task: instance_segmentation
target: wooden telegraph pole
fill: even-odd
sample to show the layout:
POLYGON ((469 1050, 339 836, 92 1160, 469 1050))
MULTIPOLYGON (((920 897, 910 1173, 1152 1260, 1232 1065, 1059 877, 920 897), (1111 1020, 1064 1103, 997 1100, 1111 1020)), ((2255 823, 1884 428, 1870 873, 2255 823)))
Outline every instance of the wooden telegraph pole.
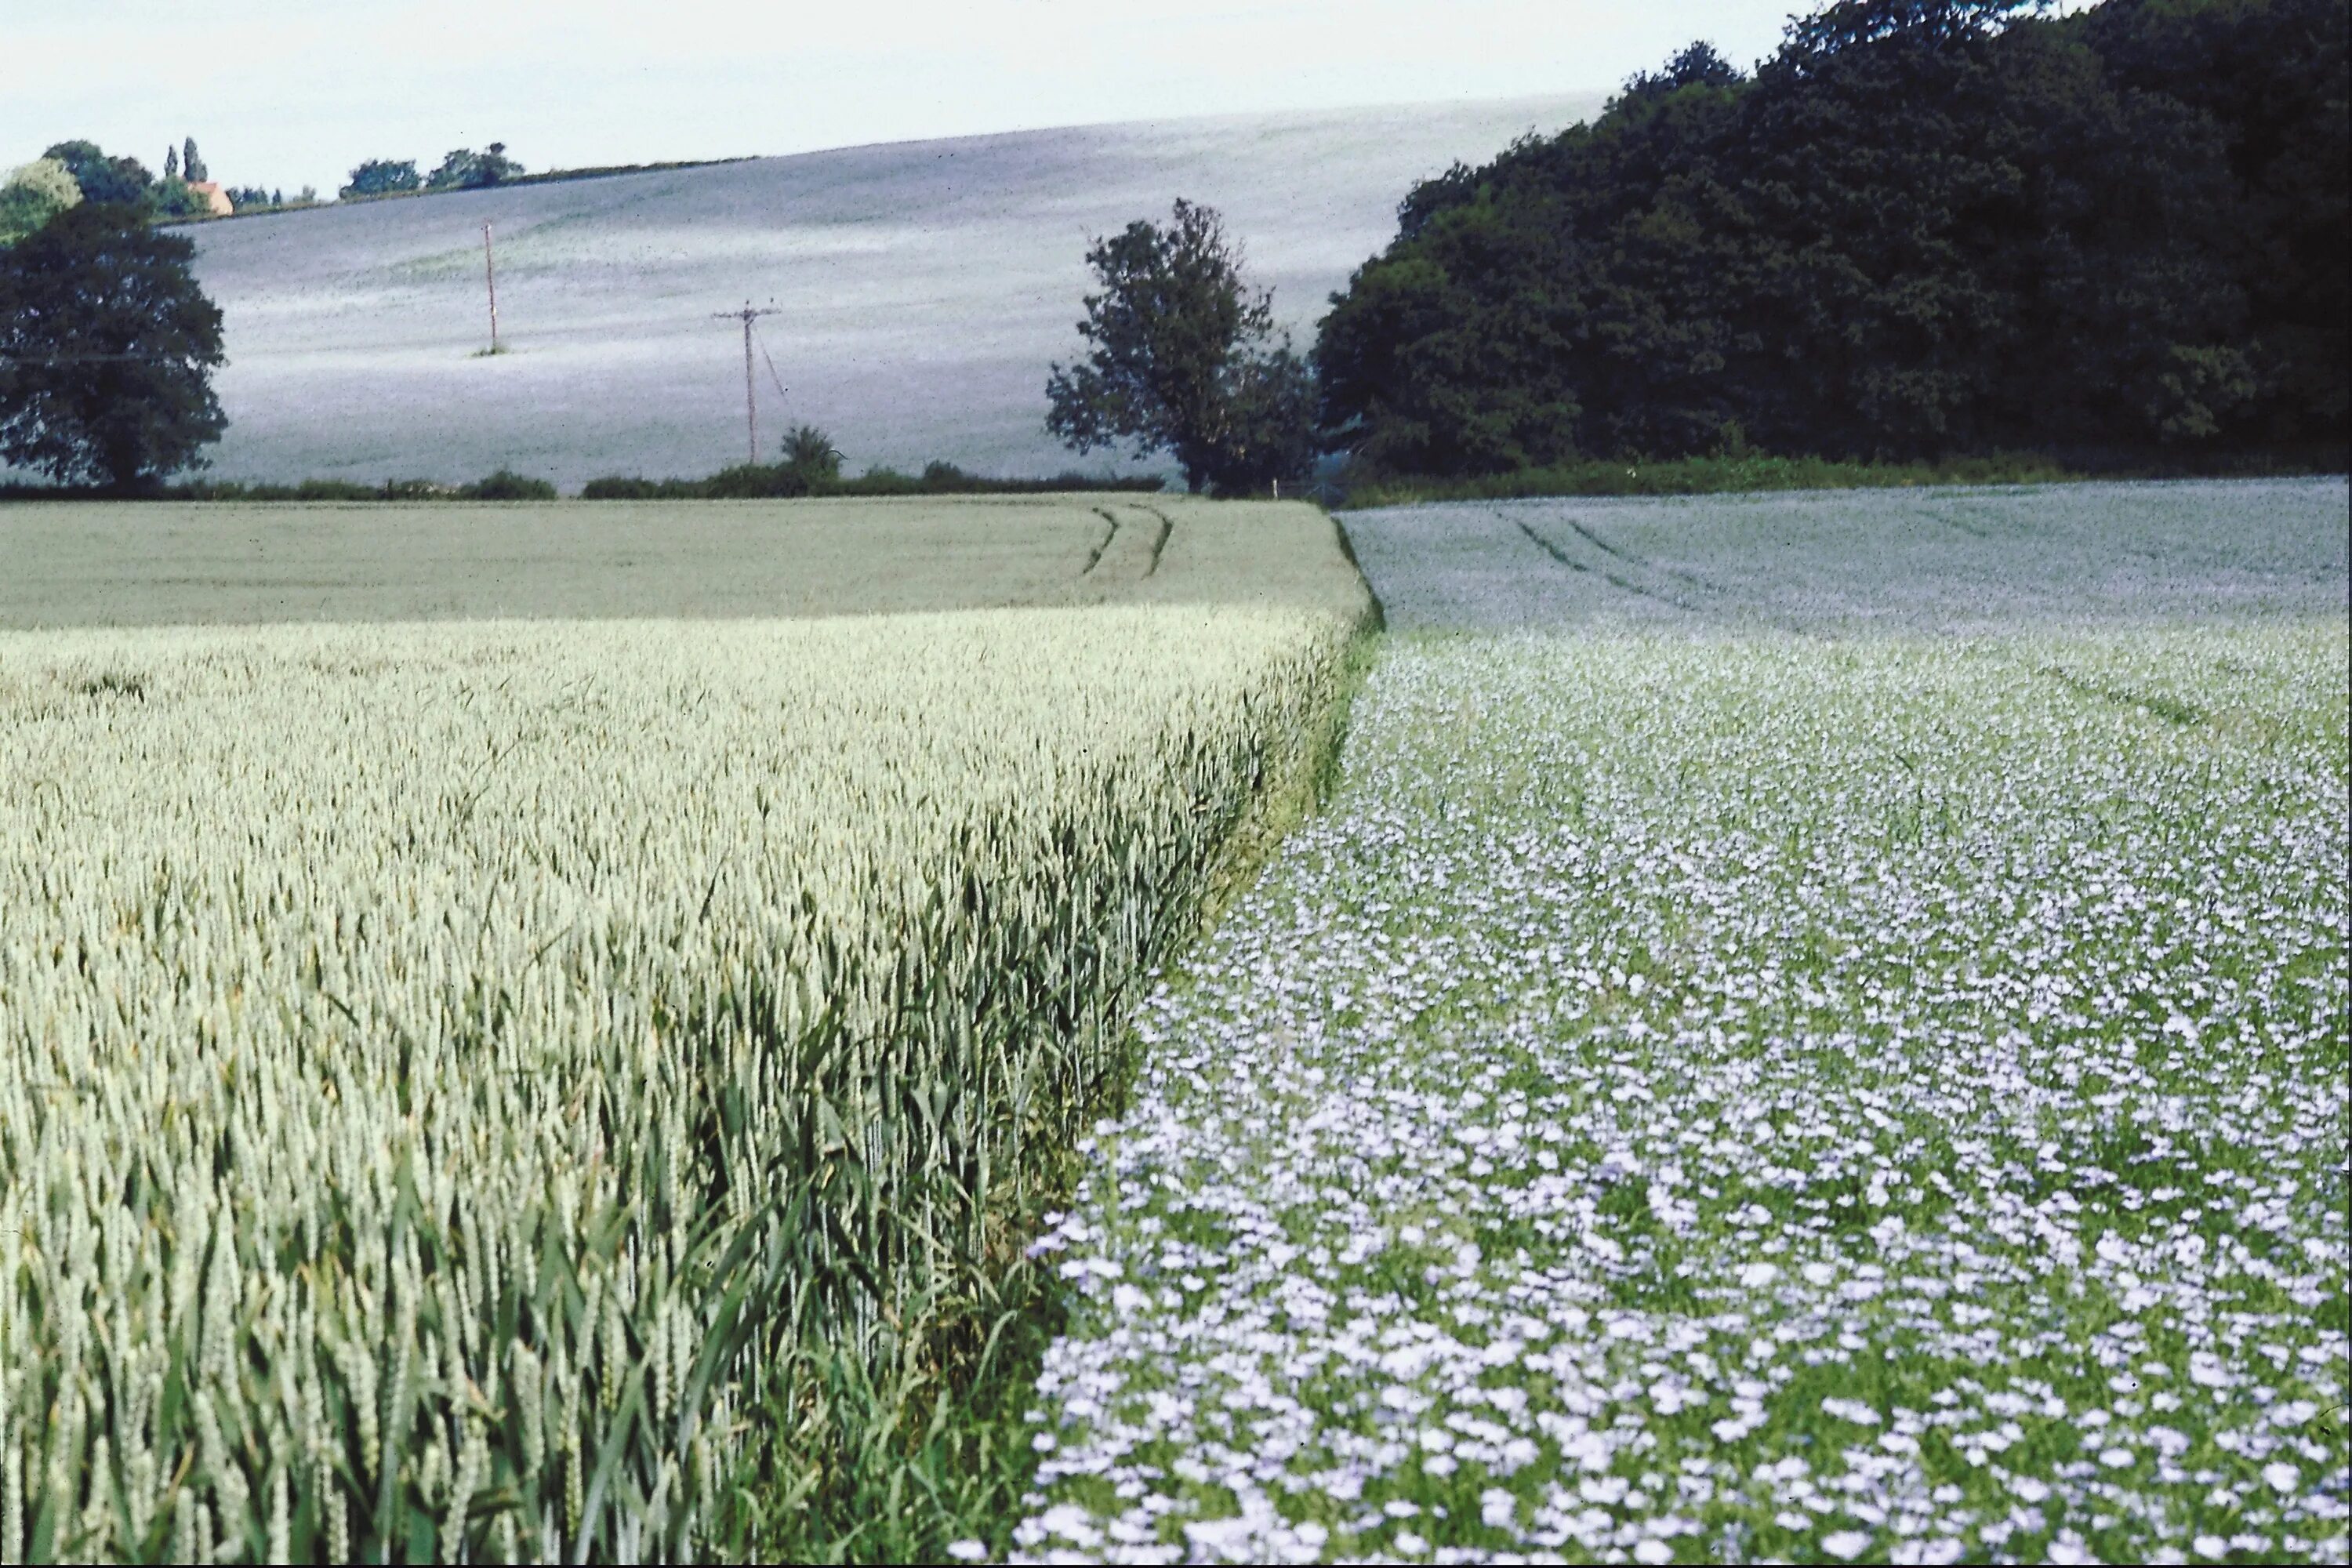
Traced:
POLYGON ((492 246, 492 224, 486 220, 483 226, 486 275, 486 282, 488 287, 490 336, 489 353, 499 353, 498 319, 492 246))
POLYGON ((756 416, 752 350, 752 324, 757 318, 782 312, 775 309, 754 309, 748 300, 740 311, 714 313, 713 319, 740 320, 742 325, 744 353, 748 462, 757 465, 756 416))

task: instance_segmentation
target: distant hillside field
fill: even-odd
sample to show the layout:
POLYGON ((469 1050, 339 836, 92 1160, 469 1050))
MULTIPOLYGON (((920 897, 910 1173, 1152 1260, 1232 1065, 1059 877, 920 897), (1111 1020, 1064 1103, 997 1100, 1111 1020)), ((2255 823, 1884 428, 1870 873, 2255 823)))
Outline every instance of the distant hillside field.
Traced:
POLYGON ((1165 211, 1177 195, 1218 206, 1303 344, 1328 294, 1394 233, 1394 207, 1412 184, 1457 159, 1484 160, 1528 129, 1556 130, 1598 110, 1589 96, 1080 128, 874 146, 609 178, 309 210, 194 226, 201 282, 225 310, 229 360, 216 384, 232 425, 212 457, 219 478, 472 478, 504 464, 572 488, 598 474, 699 475, 743 458, 741 333, 712 312, 774 302, 761 332, 790 396, 780 401, 767 364, 758 367, 764 447, 789 420, 823 425, 857 468, 948 459, 981 472, 1041 475, 1072 466, 1043 427, 1048 363, 1075 358, 1088 238, 1165 211), (488 342, 480 226, 495 223, 502 356, 472 358, 488 342))

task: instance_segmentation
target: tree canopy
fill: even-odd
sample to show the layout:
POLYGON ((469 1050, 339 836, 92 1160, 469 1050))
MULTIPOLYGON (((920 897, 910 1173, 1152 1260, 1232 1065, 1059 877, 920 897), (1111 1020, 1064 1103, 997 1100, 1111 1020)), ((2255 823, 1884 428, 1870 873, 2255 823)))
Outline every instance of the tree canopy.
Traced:
POLYGON ((145 167, 132 157, 109 157, 94 143, 83 139, 58 142, 47 149, 42 157, 61 163, 73 176, 84 200, 95 204, 143 205, 155 181, 145 167))
POLYGON ((482 152, 463 148, 451 150, 437 167, 425 179, 425 188, 437 190, 481 188, 499 184, 523 174, 523 165, 505 156, 505 143, 492 142, 482 152))
POLYGON ((11 244, 43 226, 58 213, 80 203, 83 198, 79 187, 66 165, 56 159, 44 157, 15 169, 0 185, 0 246, 11 244))
POLYGON ((350 183, 339 190, 338 196, 343 199, 418 191, 423 184, 414 160, 370 159, 351 170, 350 183))
POLYGON ((1312 393, 1307 367, 1273 328, 1270 291, 1250 291, 1241 278, 1239 255, 1215 210, 1178 198, 1167 227, 1139 219, 1119 234, 1095 241, 1085 258, 1102 289, 1083 298, 1086 315, 1076 329, 1091 347, 1085 364, 1051 367, 1047 429, 1081 452, 1132 442, 1136 457, 1171 452, 1192 490, 1245 491, 1301 472, 1312 460, 1312 393))
POLYGON ((1483 167, 1457 166, 1406 196, 1396 239, 1336 294, 1315 348, 1324 440, 1378 469, 1463 475, 1612 455, 1677 456, 1744 445, 1832 457, 1928 457, 2009 447, 2203 450, 2346 439, 2346 20, 2341 0, 2116 0, 2066 18, 2039 18, 2020 0, 1845 0, 1791 24, 1780 51, 1746 77, 1702 44, 1631 81, 1594 123, 1516 143, 1483 167))
POLYGON ((0 461, 45 472, 56 481, 137 488, 189 467, 201 466, 200 448, 219 437, 226 423, 210 384, 210 372, 224 362, 221 314, 192 278, 193 241, 150 226, 144 210, 121 204, 88 202, 60 213, 0 255, 0 461))

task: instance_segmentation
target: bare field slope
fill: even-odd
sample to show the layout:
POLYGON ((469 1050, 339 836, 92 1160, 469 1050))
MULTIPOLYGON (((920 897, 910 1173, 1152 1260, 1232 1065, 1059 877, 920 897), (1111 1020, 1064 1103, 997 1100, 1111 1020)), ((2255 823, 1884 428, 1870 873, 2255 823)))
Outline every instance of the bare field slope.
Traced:
POLYGON ((1059 472, 1073 461, 1042 429, 1048 363, 1076 357, 1087 241, 1188 196, 1221 208, 1286 324, 1309 329, 1330 291, 1393 233, 1395 206, 1412 184, 1459 159, 1486 158, 1523 131, 1562 127, 1598 108, 1589 96, 1064 129, 865 147, 627 176, 317 209, 194 226, 201 282, 225 310, 229 361, 217 384, 232 426, 214 457, 226 479, 474 477, 507 463, 569 488, 600 473, 698 474, 743 457, 741 335, 712 314, 751 300, 781 310, 762 329, 788 399, 759 366, 764 430, 803 417, 829 429, 856 466, 949 459, 979 470, 1020 474, 1059 472), (495 223, 501 336, 513 353, 472 358, 487 342, 481 226, 495 223))
POLYGON ((1212 503, 1172 495, 1136 505, 1092 496, 717 502, 448 504, 0 503, 0 628, 532 618, 762 618, 1118 604, 1287 605, 1355 616, 1370 602, 1329 517, 1304 503, 1212 503))

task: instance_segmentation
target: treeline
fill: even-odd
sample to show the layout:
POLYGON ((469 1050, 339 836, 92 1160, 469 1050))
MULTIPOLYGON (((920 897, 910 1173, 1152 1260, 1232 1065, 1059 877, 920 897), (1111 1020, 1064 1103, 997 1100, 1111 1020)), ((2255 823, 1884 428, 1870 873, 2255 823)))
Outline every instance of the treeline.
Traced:
POLYGON ((306 187, 289 201, 282 193, 254 187, 215 187, 193 136, 177 147, 167 147, 162 176, 153 175, 137 158, 110 154, 89 140, 70 140, 51 144, 37 160, 10 171, 0 182, 0 246, 10 245, 36 231, 58 214, 86 202, 131 208, 152 222, 216 215, 223 210, 214 193, 237 210, 315 205, 316 192, 306 187))
POLYGON ((1158 492, 1166 488, 1159 477, 1107 477, 1071 472, 1043 478, 1002 478, 971 474, 951 463, 933 461, 916 475, 879 467, 856 476, 811 474, 789 463, 737 465, 706 479, 649 479, 613 476, 589 479, 581 491, 582 500, 598 500, 793 499, 812 497, 908 497, 932 495, 1041 494, 1080 491, 1158 492))
POLYGON ((1998 451, 2167 454, 2189 460, 2295 448, 2341 453, 2347 442, 2347 9, 2342 0, 2115 0, 2059 19, 2029 15, 2023 0, 1847 0, 1792 24, 1778 53, 1745 75, 1702 43, 1629 84, 1600 118, 1419 185, 1401 205, 1398 237, 1335 295, 1313 353, 1322 445, 1349 452, 1359 473, 1468 477, 1621 458, 1775 453, 1904 463, 1998 451))
POLYGON ((450 151, 431 173, 421 174, 415 160, 369 159, 351 170, 351 182, 337 192, 340 199, 450 190, 481 189, 512 182, 525 174, 523 165, 506 156, 506 143, 493 141, 483 152, 463 147, 450 151))
POLYGON ((1068 472, 1047 479, 998 479, 971 474, 949 462, 931 462, 918 475, 908 475, 885 468, 872 468, 855 479, 842 474, 842 455, 825 431, 803 422, 787 430, 781 442, 780 460, 770 465, 749 461, 700 479, 609 476, 590 479, 581 491, 584 500, 796 499, 809 497, 883 497, 955 494, 1032 494, 1075 490, 1156 491, 1164 487, 1159 478, 1100 478, 1068 472))

